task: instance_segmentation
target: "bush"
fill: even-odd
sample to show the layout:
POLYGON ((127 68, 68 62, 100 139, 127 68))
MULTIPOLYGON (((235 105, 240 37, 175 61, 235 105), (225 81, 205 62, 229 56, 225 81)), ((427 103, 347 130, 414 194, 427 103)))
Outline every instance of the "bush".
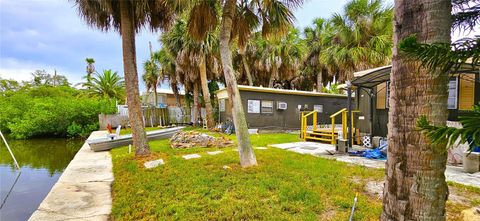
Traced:
POLYGON ((48 136, 61 137, 85 137, 92 131, 98 129, 98 114, 103 113, 109 114, 116 112, 115 102, 107 99, 89 98, 84 96, 80 96, 82 92, 67 86, 61 87, 42 86, 38 87, 26 87, 16 92, 8 93, 0 97, 0 130, 10 132, 12 136, 17 139, 24 139, 34 137, 48 136))

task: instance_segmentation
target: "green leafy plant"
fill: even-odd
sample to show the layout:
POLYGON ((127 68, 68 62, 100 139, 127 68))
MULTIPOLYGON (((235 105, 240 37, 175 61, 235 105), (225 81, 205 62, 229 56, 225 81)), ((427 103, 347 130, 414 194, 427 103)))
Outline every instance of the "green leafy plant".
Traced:
POLYGON ((476 104, 472 112, 467 112, 465 116, 460 116, 459 120, 462 125, 462 128, 458 128, 443 126, 438 126, 430 125, 430 123, 424 115, 417 122, 417 127, 427 135, 431 142, 436 143, 446 142, 448 147, 452 147, 456 143, 459 138, 461 143, 469 142, 471 151, 474 146, 480 146, 480 104, 476 104))

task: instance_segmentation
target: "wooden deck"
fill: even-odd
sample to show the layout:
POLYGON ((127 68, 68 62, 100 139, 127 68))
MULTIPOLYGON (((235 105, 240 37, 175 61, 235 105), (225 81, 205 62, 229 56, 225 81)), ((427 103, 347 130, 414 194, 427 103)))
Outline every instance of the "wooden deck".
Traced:
MULTIPOLYGON (((87 141, 90 146, 91 150, 96 152, 109 150, 117 147, 126 146, 132 143, 132 134, 124 135, 119 137, 112 140, 106 137, 87 141)), ((176 133, 184 127, 175 127, 173 128, 169 128, 146 132, 148 141, 163 139, 172 137, 176 133)))

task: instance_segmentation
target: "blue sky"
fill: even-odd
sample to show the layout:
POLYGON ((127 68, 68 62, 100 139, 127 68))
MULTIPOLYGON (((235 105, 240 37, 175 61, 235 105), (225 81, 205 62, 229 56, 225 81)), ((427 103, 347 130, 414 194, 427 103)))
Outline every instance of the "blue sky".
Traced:
MULTIPOLYGON (((21 80, 29 80, 33 71, 39 69, 44 69, 52 73, 55 68, 59 73, 67 76, 71 83, 78 83, 85 72, 85 57, 93 57, 96 61, 95 67, 99 71, 106 69, 113 69, 123 75, 121 40, 119 34, 112 31, 107 33, 88 27, 78 15, 73 3, 65 0, 0 0, 0 77, 21 80)), ((336 12, 340 13, 347 0, 310 0, 305 3, 302 8, 296 10, 295 15, 297 19, 295 26, 302 27, 308 26, 315 17, 327 17, 336 12)), ((142 72, 141 63, 149 57, 148 42, 152 42, 154 49, 159 49, 160 45, 157 40, 160 33, 152 33, 148 31, 142 31, 137 37, 137 57, 139 76, 142 72)), ((387 0, 388 3, 393 4, 393 0, 387 0)), ((139 87, 144 88, 142 82, 139 87)))

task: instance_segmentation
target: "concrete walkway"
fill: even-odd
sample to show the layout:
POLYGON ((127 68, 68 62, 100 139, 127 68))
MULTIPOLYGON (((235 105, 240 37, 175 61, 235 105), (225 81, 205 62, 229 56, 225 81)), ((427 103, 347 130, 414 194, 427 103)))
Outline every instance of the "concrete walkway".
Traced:
MULTIPOLYGON (((290 143, 270 145, 269 146, 277 148, 295 152, 303 154, 309 154, 320 157, 324 158, 333 159, 344 162, 353 164, 360 165, 371 168, 375 168, 384 169, 386 161, 384 160, 380 160, 368 159, 363 157, 359 157, 346 155, 332 155, 329 153, 335 153, 335 149, 333 145, 313 142, 296 142, 294 143, 290 143)), ((448 166, 445 172, 446 180, 461 184, 466 185, 472 186, 480 188, 480 172, 470 174, 462 171, 462 167, 448 166)))
MULTIPOLYGON (((90 146, 86 142, 72 160, 50 192, 30 218, 29 220, 35 221, 42 220, 48 221, 63 220, 108 220, 111 212, 112 205, 111 186, 114 179, 112 171, 112 164, 110 152, 94 152, 90 150, 90 146)), ((93 139, 106 136, 106 131, 97 131, 92 133, 88 139, 93 139)))

